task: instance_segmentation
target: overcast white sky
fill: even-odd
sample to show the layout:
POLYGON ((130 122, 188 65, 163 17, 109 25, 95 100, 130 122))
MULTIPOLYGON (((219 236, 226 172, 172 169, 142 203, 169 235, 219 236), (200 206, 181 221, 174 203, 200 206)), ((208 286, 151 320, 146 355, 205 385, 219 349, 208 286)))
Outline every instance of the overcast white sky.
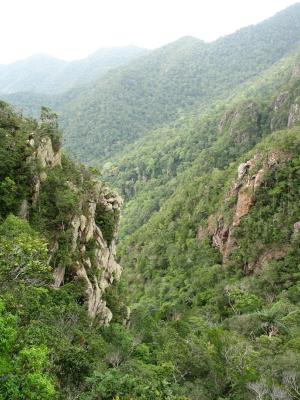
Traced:
POLYGON ((206 41, 210 41, 248 25, 256 23, 295 3, 297 0, 0 0, 1 8, 0 36, 1 42, 0 63, 8 63, 38 53, 45 53, 68 60, 84 57, 101 47, 136 45, 141 47, 154 48, 175 40, 182 36, 190 35, 195 36, 206 41))

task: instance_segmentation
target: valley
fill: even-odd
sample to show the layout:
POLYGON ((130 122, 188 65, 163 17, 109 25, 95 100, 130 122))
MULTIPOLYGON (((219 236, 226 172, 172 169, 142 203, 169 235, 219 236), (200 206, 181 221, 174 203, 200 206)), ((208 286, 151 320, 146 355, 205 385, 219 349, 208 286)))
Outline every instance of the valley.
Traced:
POLYGON ((296 4, 270 18, 209 43, 188 36, 155 50, 127 47, 102 50, 83 60, 68 63, 42 56, 0 68, 0 350, 0 400, 74 399, 96 400, 298 400, 300 390, 300 202, 300 4, 296 4))

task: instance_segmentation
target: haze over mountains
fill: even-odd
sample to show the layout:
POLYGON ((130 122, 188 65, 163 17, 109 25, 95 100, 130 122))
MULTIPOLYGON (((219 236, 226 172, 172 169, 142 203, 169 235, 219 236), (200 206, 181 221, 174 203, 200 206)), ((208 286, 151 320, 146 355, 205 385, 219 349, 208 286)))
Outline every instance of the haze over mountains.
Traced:
MULTIPOLYGON (((107 159, 152 129, 172 121, 186 111, 202 107, 224 98, 237 87, 265 70, 291 51, 300 39, 299 3, 255 26, 251 26, 211 43, 205 43, 195 38, 187 37, 144 55, 118 68, 112 69, 98 79, 94 79, 97 55, 80 62, 85 66, 85 70, 79 69, 81 77, 74 78, 78 72, 76 62, 70 64, 67 70, 68 80, 64 78, 66 71, 64 66, 64 74, 53 77, 57 90, 54 96, 42 98, 41 93, 52 91, 50 83, 35 84, 35 95, 31 96, 27 93, 2 96, 19 106, 33 112, 39 109, 41 105, 48 104, 59 113, 64 131, 65 147, 75 155, 85 161, 107 159), (77 80, 83 82, 88 80, 92 83, 86 86, 73 84, 73 88, 60 94, 65 86, 77 80)), ((113 50, 108 62, 115 63, 118 51, 127 57, 146 51, 138 49, 113 50)), ((17 84, 2 75, 0 83, 0 93, 13 85, 16 92, 17 84)), ((31 75, 34 82, 40 82, 44 73, 44 69, 39 69, 38 76, 31 75)), ((100 51, 100 69, 109 68, 100 51)), ((22 73, 19 87, 26 91, 26 79, 22 82, 22 73)), ((48 67, 54 68, 56 61, 48 67)))
POLYGON ((3 93, 13 93, 26 91, 49 94, 58 93, 77 85, 83 85, 91 82, 99 78, 109 70, 126 63, 148 52, 147 50, 132 46, 118 48, 100 49, 86 58, 85 59, 68 62, 46 55, 35 55, 26 59, 7 65, 0 65, 0 91, 3 93))
POLYGON ((62 67, 53 61, 48 78, 43 79, 43 69, 29 71, 18 64, 20 80, 13 86, 13 73, 0 76, 4 87, 24 87, 30 81, 31 91, 1 94, 0 98, 7 99, 28 114, 37 115, 41 105, 50 107, 59 114, 65 151, 90 164, 91 168, 84 167, 61 152, 61 136, 56 115, 46 107, 42 109, 40 121, 25 118, 0 101, 0 326, 0 348, 5 356, 0 364, 0 398, 6 400, 57 400, 298 400, 300 389, 300 108, 300 7, 298 3, 265 21, 208 44, 189 36, 151 52, 140 49, 113 50, 114 56, 94 63, 84 60, 85 67, 62 67), (56 67, 60 79, 54 80, 56 67), (124 64, 115 66, 116 59, 124 64))

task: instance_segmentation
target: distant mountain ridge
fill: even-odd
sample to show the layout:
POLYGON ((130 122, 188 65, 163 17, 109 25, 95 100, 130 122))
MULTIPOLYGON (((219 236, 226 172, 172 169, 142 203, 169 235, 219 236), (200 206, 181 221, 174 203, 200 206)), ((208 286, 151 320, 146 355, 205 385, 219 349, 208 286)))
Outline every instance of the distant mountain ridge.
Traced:
POLYGON ((57 115, 46 107, 42 107, 40 122, 24 117, 0 100, 0 356, 0 400, 52 400, 67 399, 92 400, 299 400, 300 382, 300 3, 257 25, 249 27, 211 43, 205 43, 193 37, 186 37, 109 71, 99 79, 56 95, 25 92, 8 96, 17 105, 34 114, 42 103, 58 111, 64 126, 65 148, 94 166, 87 168, 74 162, 61 151, 57 115), (121 211, 122 199, 110 187, 116 189, 125 201, 121 211))
MULTIPOLYGON (((206 43, 196 38, 187 36, 160 48, 144 54, 129 62, 109 70, 98 79, 92 79, 92 73, 88 75, 89 82, 81 85, 73 82, 70 89, 59 93, 52 92, 51 96, 38 93, 23 88, 21 93, 0 96, 5 100, 10 102, 36 116, 37 111, 41 105, 49 105, 59 114, 64 133, 65 148, 78 158, 88 163, 105 162, 117 156, 125 147, 144 137, 153 130, 172 123, 188 113, 193 115, 201 112, 212 104, 224 100, 242 85, 254 79, 295 49, 300 41, 300 2, 256 25, 247 27, 210 43, 206 43)), ((73 74, 68 74, 69 83, 73 74)), ((83 66, 77 66, 83 72, 83 66)))
POLYGON ((202 108, 218 100, 226 99, 227 95, 247 81, 256 77, 294 49, 300 41, 300 4, 298 3, 257 25, 248 27, 210 43, 205 43, 193 37, 185 37, 175 42, 153 51, 149 54, 124 66, 112 70, 90 87, 67 93, 58 102, 63 106, 58 108, 62 117, 65 134, 66 145, 69 150, 85 161, 106 160, 115 155, 127 145, 144 136, 151 130, 168 124, 187 112, 199 113, 202 108))
POLYGON ((99 78, 109 70, 126 63, 140 56, 148 53, 148 50, 133 46, 126 47, 104 48, 99 50, 85 58, 78 60, 68 62, 48 55, 38 54, 11 64, 5 65, 0 65, 0 93, 10 94, 25 91, 37 93, 52 94, 61 92, 71 88, 77 85, 84 85, 89 83, 94 80, 99 78))

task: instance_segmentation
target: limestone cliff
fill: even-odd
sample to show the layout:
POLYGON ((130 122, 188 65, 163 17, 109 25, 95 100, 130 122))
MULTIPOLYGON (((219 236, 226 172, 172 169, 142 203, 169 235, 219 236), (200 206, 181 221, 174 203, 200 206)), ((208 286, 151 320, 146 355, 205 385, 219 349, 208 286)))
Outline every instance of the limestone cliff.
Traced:
MULTIPOLYGON (((101 182, 91 174, 87 176, 85 168, 85 175, 80 176, 80 184, 66 179, 64 185, 70 193, 76 195, 77 200, 76 209, 68 211, 67 220, 62 221, 61 227, 53 229, 49 237, 49 256, 48 263, 53 267, 53 287, 57 289, 66 282, 72 280, 82 281, 85 286, 87 309, 91 318, 96 318, 103 324, 108 324, 112 318, 112 314, 103 298, 104 292, 114 281, 119 279, 121 274, 121 268, 115 259, 115 241, 119 225, 119 219, 122 200, 117 194, 112 192, 101 182), (61 238, 66 232, 70 233, 67 237, 67 246, 69 258, 72 260, 71 265, 63 263, 57 256, 61 249, 61 238), (106 231, 108 226, 103 225, 103 221, 108 221, 109 235, 106 231)), ((28 138, 27 144, 32 150, 28 162, 33 166, 32 183, 29 199, 24 199, 20 212, 23 217, 30 218, 30 213, 38 213, 38 203, 48 179, 49 174, 55 169, 62 170, 62 157, 60 145, 54 146, 50 137, 41 135, 33 132, 28 138)), ((49 201, 54 201, 50 194, 49 201)))

